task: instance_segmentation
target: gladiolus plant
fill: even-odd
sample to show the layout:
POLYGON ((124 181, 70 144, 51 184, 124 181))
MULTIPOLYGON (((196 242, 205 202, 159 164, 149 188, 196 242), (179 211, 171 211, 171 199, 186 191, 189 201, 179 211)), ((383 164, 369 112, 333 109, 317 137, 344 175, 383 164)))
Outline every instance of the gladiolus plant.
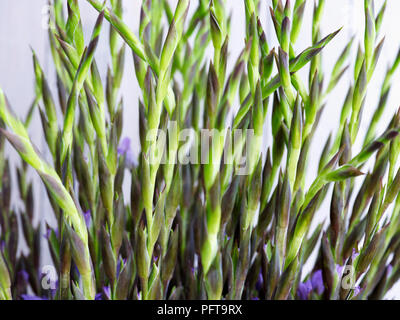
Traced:
POLYGON ((394 76, 400 61, 400 53, 389 66, 381 87, 378 106, 372 106, 366 97, 377 63, 384 44, 380 30, 387 2, 375 12, 373 0, 364 0, 365 29, 356 56, 352 55, 353 40, 346 44, 338 59, 329 63, 330 73, 323 73, 322 60, 325 46, 334 45, 338 29, 322 35, 321 27, 325 0, 273 0, 268 14, 275 32, 267 33, 261 22, 260 0, 244 0, 245 39, 237 39, 230 32, 232 23, 225 0, 151 0, 135 1, 141 10, 138 32, 133 32, 124 21, 122 0, 86 0, 98 17, 90 35, 84 35, 79 0, 50 0, 53 16, 48 34, 57 80, 56 89, 51 87, 34 51, 35 98, 27 115, 22 119, 0 88, 0 299, 100 299, 104 300, 219 299, 382 299, 400 278, 400 173, 398 157, 400 152, 400 110, 389 119, 383 119, 394 76), (28 176, 30 170, 36 171, 46 188, 51 207, 58 226, 36 224, 33 186, 28 176), (124 64, 127 55, 134 60, 135 73, 128 76, 138 82, 137 102, 138 119, 126 119, 123 115, 124 105, 121 81, 127 75, 124 64), (315 134, 329 99, 335 100, 340 119, 327 141, 317 140, 315 134), (39 150, 32 142, 28 133, 35 112, 40 114, 46 150, 39 150), (108 36, 110 65, 105 71, 95 62, 99 38, 108 36), (140 146, 132 146, 129 138, 122 136, 124 124, 139 127, 140 146), (312 40, 308 47, 299 48, 296 42, 306 23, 312 23, 312 40), (348 72, 352 79, 342 100, 330 93, 348 72), (46 242, 50 251, 55 278, 43 272, 41 264, 46 242), (4 148, 6 140, 11 144, 24 161, 13 167, 4 148), (231 69, 228 65, 229 43, 244 43, 231 69), (362 109, 375 108, 370 124, 362 116, 362 109), (18 253, 20 241, 27 243, 28 253, 18 253), (304 15, 306 4, 315 6, 312 16, 304 15), (10 199, 14 192, 23 205, 15 206, 10 199), (309 168, 309 160, 319 158, 318 168, 309 168), (365 135, 359 132, 362 122, 369 128, 365 135), (320 148, 319 154, 309 152, 312 145, 320 148), (263 138, 266 131, 272 136, 270 144, 263 138), (307 78, 299 75, 300 69, 307 69, 307 78), (317 218, 329 210, 326 221, 317 218), (103 30, 106 24, 110 26, 108 35, 103 30), (124 192, 124 184, 128 184, 130 192, 124 192), (271 48, 272 38, 279 44, 271 48), (12 181, 14 167, 17 181, 12 181))

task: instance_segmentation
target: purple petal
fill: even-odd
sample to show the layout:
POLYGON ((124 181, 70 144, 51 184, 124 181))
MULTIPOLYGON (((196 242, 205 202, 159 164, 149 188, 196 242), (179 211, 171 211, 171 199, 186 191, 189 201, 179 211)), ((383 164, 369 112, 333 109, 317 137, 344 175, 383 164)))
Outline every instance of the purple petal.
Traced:
POLYGON ((263 277, 261 272, 260 271, 257 282, 256 283, 256 290, 261 290, 261 289, 263 285, 263 277))
POLYGON ((95 295, 95 300, 102 300, 102 293, 99 293, 95 295))
POLYGON ((91 218, 91 211, 89 210, 83 213, 86 225, 88 227, 90 226, 91 218))
POLYGON ((156 255, 153 255, 152 259, 153 261, 153 263, 157 264, 158 259, 159 261, 160 256, 156 255))
POLYGON ((108 298, 106 299, 110 300, 110 287, 106 286, 108 287, 103 287, 102 292, 97 293, 95 296, 95 300, 103 300, 103 297, 108 298))
POLYGON ((313 290, 317 292, 318 294, 322 294, 324 290, 324 285, 323 281, 322 270, 317 270, 313 275, 311 279, 311 282, 313 290))
POLYGON ((361 287, 360 286, 356 286, 354 289, 354 296, 357 296, 361 291, 361 287))
POLYGON ((117 150, 118 155, 122 155, 126 154, 131 151, 131 141, 129 137, 124 137, 119 146, 117 150))
POLYGON ((297 292, 297 296, 298 294, 299 299, 304 300, 308 300, 309 295, 312 290, 312 285, 311 280, 309 280, 304 283, 300 283, 297 292))
POLYGON ((54 297, 57 292, 57 291, 59 287, 59 281, 57 280, 55 284, 55 288, 54 289, 50 289, 52 296, 54 297))
POLYGON ((21 295, 21 298, 24 300, 46 300, 48 299, 44 297, 42 298, 34 295, 30 295, 25 294, 21 295))
POLYGON ((104 288, 103 286, 103 292, 105 296, 109 299, 111 299, 111 293, 110 288, 109 286, 105 286, 104 288))
POLYGON ((336 271, 339 276, 342 276, 342 273, 344 269, 344 266, 340 266, 338 263, 336 266, 336 271))
POLYGON ((354 262, 355 258, 359 255, 358 251, 357 253, 355 248, 353 248, 352 255, 351 257, 354 262))
POLYGON ((121 265, 121 261, 120 259, 117 265, 117 275, 119 275, 121 270, 125 265, 127 261, 127 259, 123 259, 122 263, 121 265))
POLYGON ((44 236, 48 241, 50 239, 51 233, 52 230, 49 228, 46 230, 46 234, 45 232, 44 236))
POLYGON ((77 274, 78 275, 80 276, 80 273, 78 268, 75 263, 74 265, 73 263, 73 268, 74 270, 77 274))
POLYGON ((52 230, 53 231, 58 238, 58 230, 57 228, 53 229, 52 229, 49 227, 48 229, 47 227, 46 234, 45 232, 44 236, 48 241, 50 238, 52 230))
POLYGON ((24 270, 22 270, 18 272, 18 276, 19 276, 26 282, 28 282, 29 278, 29 274, 24 270))
POLYGON ((390 263, 387 267, 387 275, 389 276, 391 274, 393 267, 390 263))
POLYGON ((129 137, 125 137, 121 142, 117 150, 118 155, 120 156, 125 155, 125 159, 127 166, 136 166, 137 164, 134 158, 133 153, 131 147, 131 141, 129 137))

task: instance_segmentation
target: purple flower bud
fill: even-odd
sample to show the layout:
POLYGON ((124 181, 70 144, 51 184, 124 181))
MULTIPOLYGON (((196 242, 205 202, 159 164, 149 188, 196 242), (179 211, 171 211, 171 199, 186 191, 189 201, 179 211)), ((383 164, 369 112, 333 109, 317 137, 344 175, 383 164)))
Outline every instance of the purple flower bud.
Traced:
POLYGON ((261 290, 263 283, 263 277, 261 272, 260 271, 256 284, 256 290, 261 290))
POLYGON ((391 274, 393 267, 390 263, 387 267, 387 275, 389 276, 391 274))
POLYGON ((28 282, 29 278, 29 274, 24 270, 22 270, 18 272, 18 276, 22 279, 23 279, 24 282, 28 282))
POLYGON ((297 296, 298 294, 299 299, 304 300, 308 300, 309 295, 313 288, 312 289, 312 285, 311 280, 309 280, 304 283, 300 283, 297 292, 297 296))
POLYGON ((340 278, 342 275, 342 273, 344 269, 344 266, 340 266, 338 263, 336 266, 336 271, 340 278))
POLYGON ((87 227, 89 227, 91 222, 91 211, 89 210, 83 213, 85 221, 87 227))
POLYGON ((360 286, 356 286, 354 289, 354 296, 357 296, 361 291, 361 290, 360 286))
POLYGON ((354 262, 355 258, 359 255, 358 251, 357 253, 355 248, 353 248, 352 255, 351 257, 354 262))
POLYGON ((131 151, 131 141, 129 137, 124 137, 119 146, 117 150, 118 155, 123 155, 131 151))
POLYGON ((159 258, 159 256, 155 255, 152 257, 153 263, 157 264, 157 262, 159 258))
POLYGON ((104 288, 103 286, 102 292, 97 293, 95 296, 95 300, 103 300, 103 297, 107 298, 109 301, 111 296, 110 288, 109 286, 105 286, 104 288))
POLYGON ((55 234, 58 238, 58 230, 57 228, 53 229, 52 229, 49 227, 48 227, 45 234, 44 233, 44 237, 48 240, 50 239, 51 233, 53 230, 55 234))
POLYGON ((311 282, 313 290, 317 292, 319 295, 323 293, 325 287, 324 286, 322 272, 322 270, 318 270, 312 275, 311 282))
POLYGON ((124 137, 121 142, 117 150, 118 155, 123 156, 121 155, 125 155, 126 159, 126 162, 128 166, 135 165, 135 162, 131 148, 131 141, 129 137, 124 137))
POLYGON ((52 297, 53 297, 53 299, 56 294, 59 287, 59 282, 60 281, 56 280, 54 290, 52 287, 50 290, 52 297))
POLYGON ((40 297, 33 295, 23 294, 22 296, 21 294, 21 298, 24 300, 47 300, 47 298, 45 297, 40 297))
POLYGON ((124 265, 125 267, 125 265, 127 261, 127 259, 123 259, 122 263, 121 265, 121 261, 120 259, 117 265, 117 275, 119 275, 121 270, 124 265))
POLYGON ((74 264, 73 263, 73 268, 74 270, 77 274, 78 275, 80 276, 80 273, 78 267, 74 264))
POLYGON ((109 286, 105 286, 104 288, 103 286, 103 292, 108 299, 111 299, 111 293, 110 288, 109 286))
POLYGON ((52 230, 49 228, 45 231, 47 232, 43 235, 48 241, 50 239, 51 233, 52 230))

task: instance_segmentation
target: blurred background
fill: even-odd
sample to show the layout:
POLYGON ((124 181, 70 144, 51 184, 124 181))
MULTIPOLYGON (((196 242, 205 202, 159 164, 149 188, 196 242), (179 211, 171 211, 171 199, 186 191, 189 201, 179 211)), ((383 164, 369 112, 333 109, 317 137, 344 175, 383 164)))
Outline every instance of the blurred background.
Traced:
MULTIPOLYGON (((25 117, 34 97, 34 77, 32 61, 32 49, 36 53, 52 89, 56 89, 56 81, 47 34, 48 9, 47 0, 1 0, 0 5, 0 85, 9 99, 12 108, 18 116, 25 117)), ((325 35, 341 27, 342 31, 323 51, 323 73, 330 73, 335 62, 348 41, 355 36, 351 58, 354 62, 358 43, 363 42, 364 22, 363 0, 327 0, 322 21, 322 34, 325 35)), ((381 86, 387 67, 394 59, 400 47, 399 17, 400 1, 390 0, 388 3, 379 38, 385 37, 385 43, 376 70, 369 86, 360 129, 360 136, 363 137, 370 119, 378 101, 381 86)), ((330 95, 314 140, 311 152, 315 157, 310 158, 308 184, 314 179, 321 149, 328 136, 337 126, 339 119, 339 113, 349 85, 353 80, 352 73, 353 65, 330 95)), ((138 98, 140 94, 135 76, 132 56, 129 52, 126 56, 125 71, 121 90, 124 98, 124 129, 123 136, 131 137, 134 156, 139 153, 138 112, 138 98)), ((230 66, 235 61, 244 45, 245 28, 244 5, 242 0, 226 0, 227 4, 232 13, 230 48, 230 66)), ((33 171, 31 176, 34 181, 36 217, 38 223, 45 221, 50 224, 54 222, 45 191, 37 175, 33 171)), ((383 115, 379 132, 383 131, 393 114, 400 104, 400 74, 396 73, 393 80, 393 87, 389 97, 387 109, 383 115)), ((296 44, 297 53, 311 44, 311 22, 314 1, 306 0, 306 10, 300 36, 296 44)), ((100 44, 95 55, 102 77, 105 77, 110 60, 108 48, 108 23, 104 23, 100 44)), ((137 35, 141 0, 124 0, 124 20, 137 35)), ((84 0, 80 0, 82 22, 87 42, 97 17, 96 11, 84 0)), ((261 10, 261 19, 271 48, 277 44, 268 8, 272 0, 263 0, 261 10)), ((33 141, 39 149, 45 152, 45 147, 39 115, 36 111, 29 131, 33 141)), ((319 222, 329 216, 329 202, 322 206, 318 216, 319 222)), ((400 284, 389 292, 386 299, 400 299, 400 284)), ((12 162, 19 162, 19 157, 8 144, 7 151, 12 162)), ((271 138, 266 127, 265 144, 270 144, 271 138)), ((384 0, 375 0, 375 11, 379 9, 384 0)), ((307 79, 308 67, 301 71, 301 76, 307 79)), ((42 265, 49 264, 49 257, 43 257, 42 265)), ((191 0, 191 8, 195 9, 197 0, 191 0)), ((178 1, 170 0, 172 6, 178 1)), ((18 206, 16 198, 13 205, 18 206)), ((21 250, 27 250, 22 244, 21 250)))

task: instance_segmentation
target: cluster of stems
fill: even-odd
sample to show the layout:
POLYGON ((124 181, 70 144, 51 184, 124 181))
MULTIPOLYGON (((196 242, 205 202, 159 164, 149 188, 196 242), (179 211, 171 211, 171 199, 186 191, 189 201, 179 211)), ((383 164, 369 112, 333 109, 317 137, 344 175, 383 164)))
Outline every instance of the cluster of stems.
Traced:
POLYGON ((230 68, 229 51, 232 42, 240 42, 230 33, 231 19, 226 0, 177 0, 173 6, 169 0, 142 0, 138 33, 132 32, 124 21, 122 0, 86 0, 98 17, 86 44, 78 0, 51 0, 53 12, 48 33, 57 82, 53 91, 34 51, 35 98, 24 121, 18 117, 0 89, 0 299, 153 299, 382 299, 400 278, 400 172, 398 167, 400 111, 386 122, 382 115, 387 108, 392 79, 400 62, 398 53, 385 75, 378 104, 364 136, 359 133, 364 105, 371 106, 365 97, 384 44, 379 31, 384 17, 386 1, 376 14, 373 0, 364 0, 365 31, 354 60, 351 54, 355 37, 350 40, 328 73, 323 72, 322 52, 341 30, 324 35, 321 30, 325 0, 315 0, 311 20, 303 15, 310 2, 303 0, 273 0, 268 14, 274 29, 270 40, 263 26, 260 0, 244 0, 245 37, 242 51, 230 68), (33 184, 27 176, 31 166, 44 183, 57 226, 44 225, 35 221, 33 184), (330 98, 340 114, 339 123, 324 145, 315 136, 330 98), (39 112, 46 149, 39 151, 32 142, 28 133, 34 112, 39 112), (109 68, 100 71, 96 62, 96 49, 108 23, 109 68), (134 160, 129 138, 122 138, 123 126, 135 120, 139 129, 140 143, 138 157, 134 160), (132 106, 122 100, 121 84, 124 76, 139 84, 138 103, 132 106), (17 168, 17 187, 11 187, 12 167, 4 150, 5 139, 9 141, 24 161, 17 168), (45 241, 49 248, 56 276, 55 284, 47 287, 41 261, 45 241), (352 73, 342 107, 331 93, 346 73, 352 73), (296 42, 308 19, 313 24, 310 47, 297 49, 296 42), (313 145, 321 146, 318 169, 308 168, 313 145), (124 119, 123 108, 138 108, 138 119, 124 119), (208 148, 196 143, 204 131, 217 133, 206 139, 208 148), (184 129, 192 129, 194 139, 182 140, 178 133, 184 129), (125 73, 125 58, 134 61, 134 74, 125 73), (206 161, 186 161, 188 153, 200 155, 206 161), (29 253, 18 253, 18 244, 24 239, 29 253), (12 192, 18 193, 19 206, 12 205, 12 192), (249 136, 236 136, 239 130, 253 133, 249 136), (130 194, 123 191, 124 181, 130 185, 130 194), (309 70, 305 78, 298 75, 302 68, 309 70), (270 145, 265 141, 265 132, 272 137, 270 145), (319 218, 327 209, 329 213, 324 221, 319 218), (275 38, 278 44, 274 49, 270 47, 275 38))

